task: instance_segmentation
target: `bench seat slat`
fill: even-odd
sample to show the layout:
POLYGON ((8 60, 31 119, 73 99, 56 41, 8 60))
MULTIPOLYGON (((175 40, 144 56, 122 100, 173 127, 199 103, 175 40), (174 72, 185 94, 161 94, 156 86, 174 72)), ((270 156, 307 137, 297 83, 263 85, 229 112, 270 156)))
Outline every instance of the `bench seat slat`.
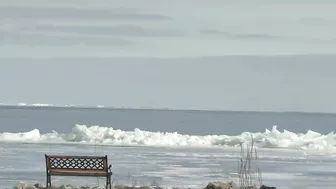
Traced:
POLYGON ((51 175, 58 176, 101 176, 99 177, 107 176, 107 173, 105 172, 95 172, 87 171, 83 172, 73 171, 65 171, 51 170, 51 175))
POLYGON ((50 169, 51 173, 56 172, 77 172, 90 173, 88 172, 97 173, 106 173, 106 171, 105 170, 93 169, 79 169, 71 168, 67 169, 59 168, 52 168, 54 169, 50 169))

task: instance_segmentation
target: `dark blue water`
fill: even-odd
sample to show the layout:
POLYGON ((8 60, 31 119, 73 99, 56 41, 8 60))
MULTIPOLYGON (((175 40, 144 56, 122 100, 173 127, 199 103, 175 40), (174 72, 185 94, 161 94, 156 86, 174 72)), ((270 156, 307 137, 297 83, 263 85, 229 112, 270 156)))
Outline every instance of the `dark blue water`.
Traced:
POLYGON ((60 133, 68 133, 75 124, 92 125, 107 126, 123 130, 134 130, 134 128, 151 131, 174 132, 176 131, 183 134, 203 135, 212 134, 223 134, 232 135, 239 134, 246 131, 253 132, 264 132, 266 128, 271 129, 273 125, 277 125, 280 132, 284 129, 297 133, 305 133, 308 129, 325 134, 329 133, 336 130, 336 114, 300 113, 272 113, 250 112, 207 111, 182 111, 160 110, 133 110, 129 109, 75 108, 23 107, 3 106, 0 109, 0 132, 17 132, 28 131, 37 128, 42 134, 54 130, 60 133))

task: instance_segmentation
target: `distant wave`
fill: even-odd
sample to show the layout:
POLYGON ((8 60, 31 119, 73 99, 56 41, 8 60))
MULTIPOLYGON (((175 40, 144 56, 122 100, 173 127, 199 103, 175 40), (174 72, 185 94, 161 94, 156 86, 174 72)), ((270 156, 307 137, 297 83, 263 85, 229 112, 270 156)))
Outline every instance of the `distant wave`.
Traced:
POLYGON ((200 33, 206 35, 214 35, 226 37, 231 38, 237 38, 254 39, 277 39, 281 38, 280 36, 276 36, 268 34, 258 33, 234 33, 226 32, 215 30, 200 30, 200 33))
POLYGON ((0 101, 0 107, 2 106, 21 107, 56 107, 63 108, 70 107, 87 108, 103 108, 106 106, 102 105, 90 106, 72 105, 57 105, 53 104, 37 103, 30 104, 26 103, 19 103, 15 104, 5 103, 1 103, 0 101))
MULTIPOLYGON (((52 108, 80 108, 78 109, 87 108, 95 108, 114 109, 155 109, 157 108, 147 107, 134 108, 130 107, 117 107, 102 105, 101 104, 95 105, 75 105, 69 104, 71 105, 63 104, 56 104, 38 103, 23 103, 25 102, 19 103, 4 103, 0 102, 0 108, 3 107, 12 107, 25 108, 23 107, 30 108, 37 108, 41 107, 52 108)), ((169 108, 163 108, 161 109, 169 110, 169 108)))
POLYGON ((237 146, 237 147, 242 144, 251 142, 251 135, 253 137, 257 147, 264 148, 278 148, 297 149, 320 150, 336 150, 336 136, 333 132, 325 135, 309 130, 304 134, 302 133, 298 134, 285 130, 282 132, 278 131, 276 126, 273 126, 271 131, 267 129, 262 133, 254 133, 244 132, 237 136, 221 135, 207 135, 203 136, 191 135, 183 135, 176 132, 172 133, 164 132, 154 132, 144 131, 137 128, 132 131, 124 131, 110 127, 75 125, 72 129, 71 133, 60 134, 53 130, 52 132, 43 134, 37 129, 26 132, 14 133, 7 133, 9 132, 0 133, 0 142, 31 143, 54 143, 58 144, 69 143, 107 145, 134 145, 147 146, 194 147, 237 146))

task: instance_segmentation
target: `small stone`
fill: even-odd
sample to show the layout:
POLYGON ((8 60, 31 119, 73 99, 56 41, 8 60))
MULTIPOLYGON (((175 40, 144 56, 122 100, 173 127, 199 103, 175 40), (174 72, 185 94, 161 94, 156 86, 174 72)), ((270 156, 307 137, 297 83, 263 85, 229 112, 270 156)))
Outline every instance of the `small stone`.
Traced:
POLYGON ((35 189, 37 188, 33 185, 29 185, 24 188, 26 189, 35 189))
POLYGON ((206 185, 206 189, 227 189, 226 184, 227 183, 221 182, 209 182, 207 186, 206 185))
POLYGON ((25 187, 23 185, 25 184, 16 184, 14 187, 14 189, 23 189, 25 187))
POLYGON ((270 187, 263 185, 259 188, 262 189, 276 189, 276 187, 270 187))
POLYGON ((80 187, 80 189, 89 189, 91 188, 87 186, 84 186, 80 187))
POLYGON ((125 185, 115 185, 114 188, 117 189, 128 189, 129 187, 125 185))
POLYGON ((40 183, 36 183, 34 186, 36 187, 34 188, 40 189, 44 188, 44 185, 40 183))

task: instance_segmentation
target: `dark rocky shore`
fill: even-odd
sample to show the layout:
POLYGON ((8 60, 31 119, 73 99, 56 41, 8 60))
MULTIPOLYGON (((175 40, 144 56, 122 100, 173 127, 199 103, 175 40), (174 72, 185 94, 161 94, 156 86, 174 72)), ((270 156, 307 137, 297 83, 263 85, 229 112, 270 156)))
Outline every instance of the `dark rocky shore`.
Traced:
MULTIPOLYGON (((274 187, 270 187, 262 185, 263 186, 258 187, 254 185, 255 186, 240 187, 235 184, 236 183, 230 182, 209 182, 207 186, 200 188, 196 188, 199 189, 259 189, 277 189, 274 187)), ((120 185, 116 185, 112 187, 114 188, 112 189, 180 189, 177 187, 170 187, 150 186, 134 186, 120 185)), ((55 185, 48 189, 105 189, 105 187, 103 186, 98 186, 94 187, 84 186, 79 187, 72 185, 55 185)), ((18 184, 14 186, 14 189, 47 189, 43 184, 38 183, 33 185, 27 184, 18 184)), ((187 189, 191 189, 193 188, 189 188, 187 189)))

